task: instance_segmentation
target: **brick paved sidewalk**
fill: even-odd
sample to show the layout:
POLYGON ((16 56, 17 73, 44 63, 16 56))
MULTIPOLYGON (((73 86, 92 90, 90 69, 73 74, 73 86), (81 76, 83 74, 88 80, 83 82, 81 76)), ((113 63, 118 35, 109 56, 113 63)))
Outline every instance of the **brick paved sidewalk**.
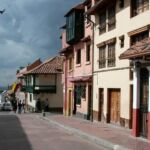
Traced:
POLYGON ((131 135, 131 131, 130 130, 119 127, 117 127, 113 125, 102 123, 95 123, 81 119, 73 117, 66 117, 62 115, 58 114, 46 114, 45 120, 46 119, 47 119, 56 123, 72 129, 79 130, 84 133, 98 138, 103 140, 111 144, 111 143, 115 145, 120 145, 126 148, 133 150, 150 150, 150 143, 148 140, 141 138, 136 138, 131 135))

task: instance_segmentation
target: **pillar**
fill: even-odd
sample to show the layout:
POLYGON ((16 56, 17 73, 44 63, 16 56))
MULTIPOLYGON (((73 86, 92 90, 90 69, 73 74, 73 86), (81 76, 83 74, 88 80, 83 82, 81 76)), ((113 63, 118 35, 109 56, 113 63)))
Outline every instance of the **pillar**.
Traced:
POLYGON ((136 66, 135 66, 133 74, 134 79, 133 77, 133 114, 132 118, 133 116, 132 131, 132 135, 134 136, 138 136, 139 134, 139 111, 140 95, 140 68, 136 66))

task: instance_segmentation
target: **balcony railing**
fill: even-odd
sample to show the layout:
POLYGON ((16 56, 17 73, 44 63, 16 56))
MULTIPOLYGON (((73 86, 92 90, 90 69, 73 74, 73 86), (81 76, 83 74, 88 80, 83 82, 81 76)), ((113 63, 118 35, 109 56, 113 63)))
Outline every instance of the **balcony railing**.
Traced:
POLYGON ((43 92, 50 93, 56 93, 56 85, 36 85, 32 86, 28 86, 26 87, 26 91, 30 93, 41 93, 39 92, 45 93, 43 92))
POLYGON ((26 86, 24 84, 21 88, 21 90, 22 92, 26 92, 26 86))

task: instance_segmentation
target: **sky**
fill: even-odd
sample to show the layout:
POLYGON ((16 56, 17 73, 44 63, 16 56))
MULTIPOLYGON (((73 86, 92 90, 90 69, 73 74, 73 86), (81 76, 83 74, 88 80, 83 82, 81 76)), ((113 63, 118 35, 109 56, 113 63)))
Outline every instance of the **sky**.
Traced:
POLYGON ((17 69, 21 66, 28 66, 26 65, 35 61, 35 60, 39 58, 43 61, 46 59, 56 56, 61 48, 61 44, 60 37, 61 32, 60 27, 65 24, 65 16, 64 18, 65 13, 69 11, 73 6, 84 1, 82 0, 0 0, 0 10, 7 9, 2 15, 0 13, 0 73, 0 86, 7 86, 12 84, 16 79, 16 73, 17 69))

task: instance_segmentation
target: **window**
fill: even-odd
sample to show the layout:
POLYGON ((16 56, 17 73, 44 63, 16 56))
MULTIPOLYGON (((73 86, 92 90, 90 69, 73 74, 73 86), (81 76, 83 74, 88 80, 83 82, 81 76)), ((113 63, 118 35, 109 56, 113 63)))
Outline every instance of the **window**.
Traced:
POLYGON ((99 33, 102 34, 106 32, 106 10, 102 12, 99 14, 99 33))
POLYGON ((81 64, 81 49, 78 49, 76 53, 76 64, 81 64))
POLYGON ((112 67, 115 66, 115 59, 116 61, 115 56, 115 43, 111 43, 113 44, 109 44, 108 47, 108 65, 107 63, 108 67, 112 67))
POLYGON ((68 16, 66 20, 67 21, 66 25, 67 23, 67 38, 68 40, 73 38, 74 34, 74 26, 75 28, 74 23, 74 13, 73 13, 69 16, 68 16))
POLYGON ((133 45, 142 40, 148 37, 149 37, 149 31, 148 30, 141 33, 139 33, 135 35, 131 36, 131 45, 133 45))
POLYGON ((73 58, 71 56, 68 61, 69 62, 68 66, 69 64, 69 70, 72 70, 73 68, 73 58))
POLYGON ((30 95, 30 102, 32 102, 32 94, 28 94, 30 95))
POLYGON ((119 37, 120 43, 120 47, 123 48, 124 46, 124 35, 123 35, 119 37))
POLYGON ((86 61, 89 62, 90 60, 90 45, 87 45, 86 48, 86 61))
POLYGON ((132 0, 131 3, 131 13, 132 17, 133 17, 149 9, 149 0, 132 0))
POLYGON ((106 67, 106 53, 105 55, 106 51, 106 46, 103 46, 99 48, 99 68, 103 68, 106 67))
POLYGON ((111 5, 106 8, 102 9, 104 10, 100 12, 99 17, 99 34, 103 34, 104 33, 108 30, 108 31, 113 30, 116 26, 116 4, 112 5, 111 5), (107 24, 105 23, 108 22, 107 24))
POLYGON ((108 8, 108 31, 109 31, 115 28, 116 24, 115 13, 115 6, 114 5, 108 8))
POLYGON ((86 86, 84 85, 76 85, 74 90, 75 92, 75 100, 78 105, 82 104, 81 103, 81 98, 86 98, 86 86))

